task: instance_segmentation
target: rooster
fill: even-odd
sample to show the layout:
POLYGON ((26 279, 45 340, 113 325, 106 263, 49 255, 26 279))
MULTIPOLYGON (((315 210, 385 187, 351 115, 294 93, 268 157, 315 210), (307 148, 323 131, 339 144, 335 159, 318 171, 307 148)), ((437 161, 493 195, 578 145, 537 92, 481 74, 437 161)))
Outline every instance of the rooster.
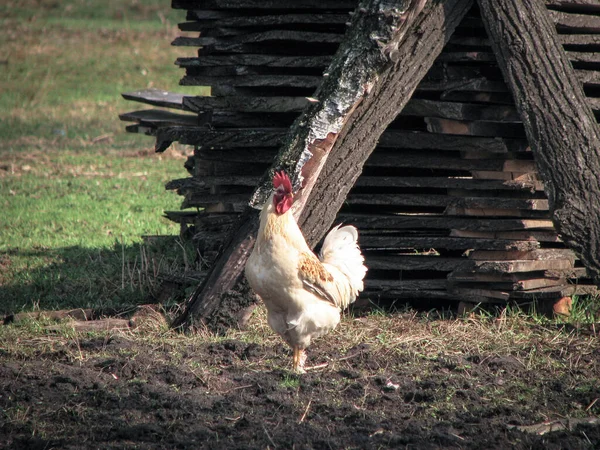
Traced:
POLYGON ((340 312, 356 299, 357 294, 364 289, 363 280, 368 268, 364 267, 364 258, 357 244, 358 233, 355 227, 338 225, 329 232, 324 241, 319 258, 312 252, 305 240, 290 209, 294 199, 290 177, 282 170, 273 177, 274 191, 262 209, 257 240, 245 268, 245 275, 254 292, 263 300, 268 312, 268 322, 271 328, 280 335, 293 350, 293 370, 303 372, 306 359, 306 349, 313 339, 333 330, 340 321, 340 312))

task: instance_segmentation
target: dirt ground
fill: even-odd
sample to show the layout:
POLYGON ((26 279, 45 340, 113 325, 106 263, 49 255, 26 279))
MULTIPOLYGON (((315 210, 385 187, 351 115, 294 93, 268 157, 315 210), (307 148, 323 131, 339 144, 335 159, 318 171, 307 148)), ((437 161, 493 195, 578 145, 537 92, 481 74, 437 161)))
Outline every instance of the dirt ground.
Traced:
POLYGON ((600 448, 600 426, 594 418, 600 414, 600 346, 593 331, 528 325, 524 327, 443 319, 432 319, 403 314, 381 317, 345 318, 339 331, 318 340, 310 349, 308 365, 314 368, 302 376, 290 372, 291 353, 274 335, 263 339, 240 332, 227 338, 177 336, 167 333, 53 334, 6 332, 0 346, 0 447, 19 449, 130 449, 134 448, 227 449, 263 448, 328 449, 354 448, 559 449, 600 448), (551 421, 567 426, 567 430, 551 431, 541 423, 551 421))

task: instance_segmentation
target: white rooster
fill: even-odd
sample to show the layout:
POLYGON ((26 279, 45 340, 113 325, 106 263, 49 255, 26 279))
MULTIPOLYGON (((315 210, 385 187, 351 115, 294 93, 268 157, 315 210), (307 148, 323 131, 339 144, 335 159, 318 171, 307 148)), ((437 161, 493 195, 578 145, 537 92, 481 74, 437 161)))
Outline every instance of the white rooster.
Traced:
POLYGON ((284 171, 274 174, 274 192, 264 206, 260 218, 260 227, 254 248, 245 268, 245 274, 253 290, 264 302, 268 311, 268 324, 293 348, 293 369, 302 373, 306 357, 305 350, 313 339, 333 330, 340 321, 340 312, 356 299, 359 292, 363 290, 363 282, 367 269, 364 265, 364 258, 357 244, 358 232, 354 226, 334 227, 325 238, 319 258, 309 248, 290 210, 293 202, 292 183, 284 171))

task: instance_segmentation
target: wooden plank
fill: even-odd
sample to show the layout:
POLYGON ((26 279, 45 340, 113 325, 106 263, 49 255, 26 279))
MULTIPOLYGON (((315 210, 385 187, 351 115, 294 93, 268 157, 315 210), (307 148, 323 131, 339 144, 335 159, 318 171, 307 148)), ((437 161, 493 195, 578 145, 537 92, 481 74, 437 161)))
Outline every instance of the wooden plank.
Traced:
MULTIPOLYGON (((477 283, 492 282, 496 283, 505 282, 515 282, 523 280, 537 279, 540 278, 540 274, 544 274, 543 271, 517 272, 505 273, 507 272, 480 272, 476 271, 472 272, 460 272, 454 271, 447 276, 448 280, 457 285, 457 283, 477 283)), ((566 278, 564 277, 550 277, 553 278, 566 278)))
POLYGON ((401 115, 410 115, 424 117, 432 117, 459 120, 508 121, 520 121, 521 119, 513 105, 508 106, 498 105, 491 106, 472 103, 466 103, 443 101, 438 101, 419 99, 411 99, 403 110, 401 115))
MULTIPOLYGON (((592 52, 570 51, 566 52, 567 56, 572 63, 587 63, 588 69, 590 65, 597 70, 597 65, 600 64, 600 52, 592 52)), ((582 68, 581 66, 577 68, 582 68)))
POLYGON ((576 14, 566 13, 561 11, 549 10, 550 17, 555 24, 559 32, 568 32, 573 34, 578 33, 600 33, 600 16, 598 16, 587 14, 576 14))
POLYGON ((575 74, 581 83, 586 87, 600 87, 600 72, 596 71, 588 70, 574 70, 575 74))
POLYGON ((535 210, 548 210, 548 201, 544 199, 527 199, 492 197, 470 197, 458 198, 446 195, 425 194, 387 194, 383 193, 373 194, 357 194, 351 192, 347 199, 347 203, 351 205, 404 205, 441 207, 452 206, 458 208, 489 208, 512 209, 535 210))
POLYGON ((201 119, 197 115, 181 114, 174 113, 162 110, 141 110, 120 114, 119 116, 120 120, 124 121, 137 122, 141 124, 145 124, 151 126, 196 126, 201 124, 201 119))
POLYGON ((547 219, 549 216, 548 211, 538 211, 530 209, 510 209, 476 208, 470 208, 458 207, 450 204, 445 210, 445 214, 452 216, 492 217, 511 217, 535 219, 547 219))
MULTIPOLYGON (((429 290, 425 289, 413 290, 388 289, 384 290, 372 290, 367 287, 365 291, 362 295, 362 297, 367 296, 385 299, 404 300, 417 300, 421 301, 424 299, 429 299, 446 301, 451 300, 458 301, 459 297, 445 290, 429 290)), ((360 307, 360 300, 357 300, 356 305, 360 307)), ((367 306, 371 306, 371 303, 364 305, 367 306)))
POLYGON ((445 290, 447 286, 447 279, 413 280, 399 280, 377 279, 372 279, 367 277, 365 280, 365 288, 371 290, 386 290, 393 289, 397 291, 409 291, 432 290, 445 290))
POLYGON ((417 93, 421 92, 442 91, 443 93, 450 92, 456 92, 473 91, 477 92, 481 91, 497 93, 510 93, 505 83, 501 81, 489 80, 479 77, 468 79, 450 80, 445 79, 439 80, 425 80, 420 83, 416 90, 417 93))
POLYGON ((175 46, 186 46, 208 48, 215 51, 236 51, 250 45, 277 42, 296 42, 304 44, 339 44, 343 38, 343 34, 305 31, 287 30, 267 30, 267 31, 244 34, 225 38, 215 37, 177 37, 171 44, 175 46))
MULTIPOLYGON (((355 187, 369 187, 418 188, 423 187, 432 188, 459 189, 467 191, 472 190, 515 191, 522 191, 531 192, 537 190, 543 190, 543 186, 537 182, 512 182, 514 181, 476 179, 468 177, 422 177, 380 176, 366 176, 362 175, 356 182, 355 187)), ((448 193, 454 195, 452 191, 448 193)))
POLYGON ((164 211, 163 213, 166 218, 174 222, 182 224, 194 224, 197 217, 199 213, 196 211, 164 211))
POLYGON ((447 237, 433 237, 387 236, 369 236, 363 234, 360 239, 361 247, 366 248, 373 248, 390 250, 399 249, 426 249, 433 248, 439 250, 441 249, 454 250, 479 249, 528 252, 539 248, 539 243, 535 241, 498 240, 478 239, 447 237))
POLYGON ((551 278, 557 278, 561 277, 563 278, 578 279, 589 278, 586 267, 577 267, 575 268, 571 268, 563 270, 557 269, 550 269, 544 271, 544 276, 551 278))
POLYGON ((596 286, 592 285, 579 285, 567 284, 567 285, 543 288, 526 291, 516 291, 511 294, 511 300, 535 300, 539 301, 544 300, 555 300, 563 297, 575 295, 595 295, 598 291, 596 286))
MULTIPOLYGON (((573 270, 574 260, 567 258, 559 259, 537 260, 501 260, 498 257, 498 260, 475 260, 471 259, 470 262, 462 265, 460 270, 465 272, 470 271, 478 273, 506 274, 527 272, 554 271, 573 270)), ((513 254, 516 252, 510 252, 513 254)))
MULTIPOLYGON (((502 171, 506 170, 507 160, 502 158, 473 160, 463 159, 459 155, 453 156, 450 154, 442 156, 434 152, 410 151, 406 150, 398 151, 385 151, 377 150, 372 154, 366 163, 372 167, 397 168, 406 168, 406 167, 423 169, 428 168, 436 169, 482 171, 502 171)), ((519 161, 519 163, 528 168, 533 166, 533 162, 527 161, 519 161)))
POLYGON ((525 139, 517 139, 493 137, 483 137, 452 135, 442 135, 419 131, 404 131, 388 129, 381 136, 378 143, 378 147, 387 148, 399 148, 425 150, 464 151, 484 151, 496 153, 521 152, 526 152, 530 151, 528 143, 525 139))
POLYGON ((195 0, 172 0, 171 7, 174 9, 183 9, 194 10, 200 8, 210 10, 225 10, 248 9, 268 10, 269 9, 286 11, 287 10, 298 10, 313 9, 318 10, 322 9, 331 10, 353 10, 356 6, 356 1, 352 0, 297 0, 289 3, 278 0, 204 0, 200 3, 195 0))
MULTIPOLYGON (((219 87, 236 87, 241 88, 256 87, 279 88, 284 87, 314 89, 318 87, 324 78, 320 76, 298 75, 256 75, 242 76, 220 77, 197 75, 186 75, 180 81, 180 85, 193 86, 210 86, 214 88, 219 87)), ((228 91, 222 90, 223 94, 228 91)))
MULTIPOLYGON (((302 12, 304 13, 290 13, 259 15, 245 14, 239 13, 238 15, 229 17, 222 17, 218 19, 202 19, 198 18, 192 22, 180 23, 179 28, 183 31, 200 31, 209 30, 216 27, 233 27, 243 29, 253 27, 278 27, 284 25, 300 24, 305 25, 313 25, 317 24, 326 26, 337 25, 345 25, 351 18, 350 14, 322 13, 302 12)), ((195 11, 191 11, 193 18, 195 11)))
POLYGON ((469 262, 464 258, 452 258, 422 254, 416 255, 406 255, 373 253, 366 252, 365 257, 365 263, 368 268, 372 270, 387 270, 418 271, 451 272, 460 268, 462 264, 469 262))
POLYGON ((510 297, 510 292, 502 291, 498 291, 487 289, 464 288, 460 287, 453 287, 450 292, 455 295, 462 298, 471 300, 477 303, 483 302, 483 303, 492 301, 499 302, 497 301, 507 302, 510 297))
POLYGON ((300 113, 310 102, 306 97, 193 97, 185 96, 183 99, 183 106, 190 111, 201 112, 211 109, 219 109, 233 111, 260 113, 275 113, 282 112, 287 113, 291 112, 300 113))
POLYGON ((475 170, 470 172, 472 176, 477 179, 494 180, 501 180, 517 182, 530 183, 535 183, 540 182, 537 172, 529 171, 524 172, 504 171, 485 171, 475 170))
POLYGON ((597 0, 544 0, 547 8, 550 9, 554 9, 560 11, 569 11, 587 13, 595 13, 600 14, 600 5, 597 0))
POLYGON ((441 54, 438 58, 437 62, 449 62, 453 63, 460 62, 495 62, 496 60, 495 56, 490 47, 489 51, 455 51, 447 50, 441 54))
POLYGON ((452 101, 474 103, 472 102, 481 103, 488 103, 500 105, 509 105, 514 106, 514 101, 511 96, 504 93, 491 92, 475 91, 471 92, 467 91, 447 91, 440 94, 440 99, 446 101, 452 101))
POLYGON ((480 250, 471 252, 468 258, 475 260, 534 260, 538 261, 561 260, 568 260, 572 264, 574 263, 575 255, 572 250, 566 249, 535 249, 537 250, 525 251, 497 252, 480 250))
POLYGON ((561 44, 567 49, 573 48, 571 47, 576 45, 576 48, 581 49, 589 47, 592 52, 600 44, 600 34, 577 34, 559 34, 558 39, 561 44))
POLYGON ((404 229, 438 229, 447 230, 457 228, 465 230, 512 230, 535 229, 553 229, 553 223, 549 220, 509 219, 482 219, 449 217, 444 215, 410 214, 397 214, 391 215, 350 213, 341 211, 336 218, 344 223, 354 224, 360 230, 373 229, 377 230, 404 229))
POLYGON ((504 282, 493 282, 489 281, 483 282, 460 283, 456 284, 457 288, 477 289, 477 287, 491 290, 504 291, 520 291, 559 286, 567 284, 566 279, 553 279, 540 278, 536 279, 521 280, 512 282, 508 281, 504 282))
POLYGON ((178 109, 185 109, 183 102, 183 94, 179 94, 157 89, 144 89, 126 93, 122 93, 123 99, 149 104, 156 106, 178 109))
MULTIPOLYGON (((520 166, 523 171, 535 167, 533 161, 514 161, 502 159, 464 159, 459 156, 440 156, 433 153, 414 151, 392 151, 376 150, 369 158, 366 163, 367 167, 433 169, 473 171, 494 171, 510 170, 520 166)), ((259 161, 255 149, 249 148, 230 149, 225 152, 208 149, 201 152, 201 158, 214 161, 259 161)), ((261 161, 270 161, 274 151, 265 149, 261 161)))
POLYGON ((287 133, 287 129, 267 128, 254 128, 250 129, 234 128, 225 130, 205 129, 194 127, 166 127, 159 130, 166 137, 170 137, 185 144, 194 145, 215 149, 238 148, 273 147, 277 147, 281 145, 287 133))
MULTIPOLYGON (((398 188, 402 187, 411 188, 417 188, 421 187, 430 188, 462 189, 466 191, 471 190, 490 190, 525 191, 529 192, 540 187, 534 183, 518 182, 495 180, 482 180, 465 177, 466 178, 452 177, 411 177, 367 176, 362 175, 356 182, 355 187, 389 187, 398 188)), ((254 186, 259 182, 259 177, 243 176, 204 176, 197 180, 203 186, 233 185, 248 186, 254 186)))
POLYGON ((522 124, 520 123, 473 121, 467 121, 444 119, 431 117, 427 117, 425 120, 429 132, 434 133, 452 134, 476 136, 487 136, 512 137, 525 138, 525 132, 522 124))
POLYGON ((291 56, 267 54, 236 54, 220 55, 204 54, 199 57, 180 57, 175 62, 178 66, 186 68, 205 67, 228 67, 251 66, 281 68, 326 68, 331 62, 333 56, 327 55, 303 55, 291 56))
POLYGON ((455 229, 451 231, 451 236, 476 238, 495 239, 536 240, 542 242, 562 242, 558 235, 555 231, 540 231, 536 230, 526 231, 481 231, 459 230, 455 229))
POLYGON ((218 129, 243 127, 246 128, 262 128, 267 124, 274 127, 281 128, 289 127, 299 114, 294 112, 276 113, 263 113, 257 114, 249 112, 242 112, 223 110, 206 110, 205 113, 210 119, 209 123, 213 127, 218 129))
POLYGON ((465 197, 463 198, 455 198, 451 203, 452 207, 456 208, 475 209, 473 208, 490 209, 515 209, 524 210, 547 211, 549 210, 548 199, 505 198, 499 197, 465 197))

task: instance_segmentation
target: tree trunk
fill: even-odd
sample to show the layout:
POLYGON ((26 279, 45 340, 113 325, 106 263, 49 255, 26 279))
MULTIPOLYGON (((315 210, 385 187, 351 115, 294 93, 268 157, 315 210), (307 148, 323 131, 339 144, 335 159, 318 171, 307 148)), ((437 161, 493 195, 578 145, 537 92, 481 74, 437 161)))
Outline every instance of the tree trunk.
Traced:
POLYGON ((419 18, 396 52, 396 63, 382 72, 371 92, 357 108, 339 137, 309 199, 310 207, 304 210, 299 222, 308 243, 312 246, 316 245, 329 229, 349 192, 362 172, 363 165, 375 148, 380 136, 406 105, 421 80, 427 73, 435 60, 472 4, 470 0, 455 0, 431 4, 419 18))
POLYGON ((599 224, 600 208, 600 129, 589 106, 586 102, 582 88, 559 42, 555 28, 543 3, 537 0, 524 0, 518 3, 511 0, 478 0, 486 28, 505 79, 512 92, 530 144, 534 153, 537 168, 544 183, 554 224, 565 243, 577 253, 597 283, 600 278, 600 228, 599 224))
MULTIPOLYGON (((258 226, 258 212, 272 191, 272 177, 275 170, 285 169, 293 180, 295 189, 299 189, 292 208, 294 216, 298 219, 306 209, 305 216, 311 217, 310 211, 317 206, 331 216, 329 221, 315 222, 308 238, 309 244, 314 245, 326 230, 344 201, 345 195, 354 183, 380 135, 408 101, 415 87, 426 73, 459 22, 472 4, 472 0, 452 0, 430 3, 423 14, 419 14, 427 0, 382 1, 369 0, 361 3, 323 83, 315 95, 315 102, 310 105, 294 124, 283 147, 270 170, 263 177, 242 217, 229 236, 207 278, 192 296, 185 311, 174 323, 174 327, 187 326, 192 320, 206 318, 216 310, 223 294, 235 285, 251 252, 258 226), (336 170, 336 184, 331 188, 332 177, 318 177, 330 158, 332 161, 330 171, 336 170), (328 189, 318 188, 320 206, 308 199, 314 187, 326 181, 328 189), (350 153, 343 148, 352 143, 351 169, 339 164, 350 153), (414 25, 413 32, 405 38, 408 28, 414 25)), ((323 217, 321 213, 312 217, 323 217)))

